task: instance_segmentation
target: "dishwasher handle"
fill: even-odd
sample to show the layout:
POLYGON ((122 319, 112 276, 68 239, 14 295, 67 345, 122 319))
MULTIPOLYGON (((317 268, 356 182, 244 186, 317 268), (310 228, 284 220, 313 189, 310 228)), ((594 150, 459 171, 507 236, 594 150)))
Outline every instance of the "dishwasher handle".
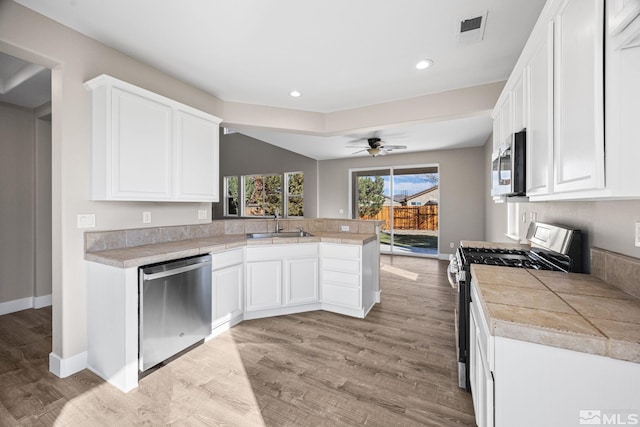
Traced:
POLYGON ((151 273, 147 273, 143 270, 142 276, 145 281, 157 279, 167 277, 193 270, 201 268, 208 265, 211 266, 212 263, 210 257, 209 257, 195 263, 179 267, 174 268, 170 268, 157 272, 151 273))

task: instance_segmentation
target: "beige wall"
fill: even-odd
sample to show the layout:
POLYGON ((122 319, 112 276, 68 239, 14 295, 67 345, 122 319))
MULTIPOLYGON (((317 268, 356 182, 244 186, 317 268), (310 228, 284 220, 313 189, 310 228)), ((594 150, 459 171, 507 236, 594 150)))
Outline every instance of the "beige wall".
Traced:
POLYGON ((440 235, 440 254, 454 253, 449 246, 452 242, 456 248, 461 239, 483 239, 484 221, 484 184, 479 178, 485 173, 485 164, 483 147, 391 155, 382 157, 361 157, 345 159, 319 161, 319 217, 332 218, 348 218, 350 198, 348 183, 350 168, 377 168, 387 166, 396 166, 430 164, 438 164, 440 176, 439 188, 440 192, 439 213, 440 235))
MULTIPOLYGON (((598 247, 633 257, 640 258, 640 248, 634 246, 634 230, 635 222, 640 220, 640 200, 625 200, 621 201, 590 201, 521 203, 519 207, 521 213, 526 213, 527 220, 520 224, 520 238, 524 239, 529 222, 530 212, 536 212, 538 221, 563 224, 569 226, 578 228, 586 232, 585 257, 588 266, 588 248, 593 247, 598 247)), ((485 227, 486 241, 509 241, 504 235, 507 230, 507 204, 494 204, 490 197, 490 183, 487 175, 485 183, 486 218, 485 227)), ((491 142, 491 137, 485 147, 485 159, 487 166, 490 160, 491 142)))
MULTIPOLYGON (((317 218, 317 161, 312 159, 238 133, 226 135, 221 130, 220 141, 220 157, 225 160, 220 164, 221 183, 220 194, 224 194, 222 176, 237 176, 249 174, 265 174, 303 171, 304 175, 304 216, 310 218, 317 218)), ((214 218, 223 218, 224 207, 222 198, 220 203, 215 203, 213 208, 214 212, 214 218)))
POLYGON ((0 103, 0 273, 0 303, 26 298, 34 296, 34 266, 35 262, 34 249, 35 241, 34 218, 35 185, 34 160, 35 149, 34 132, 34 114, 31 110, 0 103))
POLYGON ((52 158, 53 332, 53 353, 63 359, 80 354, 86 350, 86 275, 83 257, 83 230, 76 228, 76 215, 82 213, 96 213, 97 230, 141 227, 141 211, 152 210, 153 226, 197 223, 197 209, 206 209, 210 212, 211 204, 183 203, 129 203, 93 202, 89 200, 90 164, 90 109, 89 96, 82 83, 103 72, 218 116, 222 114, 222 101, 166 75, 127 56, 41 16, 11 1, 0 0, 0 50, 21 58, 52 68, 52 158))

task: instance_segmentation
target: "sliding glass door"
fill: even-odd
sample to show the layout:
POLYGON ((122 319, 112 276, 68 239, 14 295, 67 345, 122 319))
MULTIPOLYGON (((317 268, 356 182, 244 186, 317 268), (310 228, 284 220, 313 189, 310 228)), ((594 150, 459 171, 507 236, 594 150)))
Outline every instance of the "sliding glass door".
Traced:
POLYGON ((437 164, 411 167, 394 167, 351 171, 352 199, 352 217, 360 219, 372 219, 384 221, 381 230, 381 252, 385 253, 430 256, 438 256, 438 234, 439 176, 437 164))

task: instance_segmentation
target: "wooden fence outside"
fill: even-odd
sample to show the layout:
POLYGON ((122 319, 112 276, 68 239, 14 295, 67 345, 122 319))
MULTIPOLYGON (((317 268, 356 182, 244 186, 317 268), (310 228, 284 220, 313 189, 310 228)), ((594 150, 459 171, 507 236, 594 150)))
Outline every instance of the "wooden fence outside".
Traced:
MULTIPOLYGON (((393 224, 394 230, 438 230, 438 204, 429 204, 421 206, 393 206, 393 224)), ((378 220, 386 221, 382 228, 384 230, 390 230, 391 211, 390 206, 383 206, 381 211, 376 215, 372 217, 368 216, 361 217, 361 219, 378 220)))

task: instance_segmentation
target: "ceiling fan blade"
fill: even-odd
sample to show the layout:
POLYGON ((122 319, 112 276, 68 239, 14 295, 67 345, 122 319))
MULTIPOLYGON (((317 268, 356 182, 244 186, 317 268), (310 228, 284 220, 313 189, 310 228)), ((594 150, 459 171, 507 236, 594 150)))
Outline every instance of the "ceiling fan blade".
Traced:
POLYGON ((371 148, 367 145, 368 146, 360 145, 346 145, 345 148, 364 148, 362 149, 371 148))
POLYGON ((364 148, 360 150, 352 153, 353 154, 355 154, 366 151, 367 149, 368 148, 364 148))
POLYGON ((398 145, 384 145, 384 148, 389 150, 396 149, 406 149, 407 147, 408 146, 398 145))

